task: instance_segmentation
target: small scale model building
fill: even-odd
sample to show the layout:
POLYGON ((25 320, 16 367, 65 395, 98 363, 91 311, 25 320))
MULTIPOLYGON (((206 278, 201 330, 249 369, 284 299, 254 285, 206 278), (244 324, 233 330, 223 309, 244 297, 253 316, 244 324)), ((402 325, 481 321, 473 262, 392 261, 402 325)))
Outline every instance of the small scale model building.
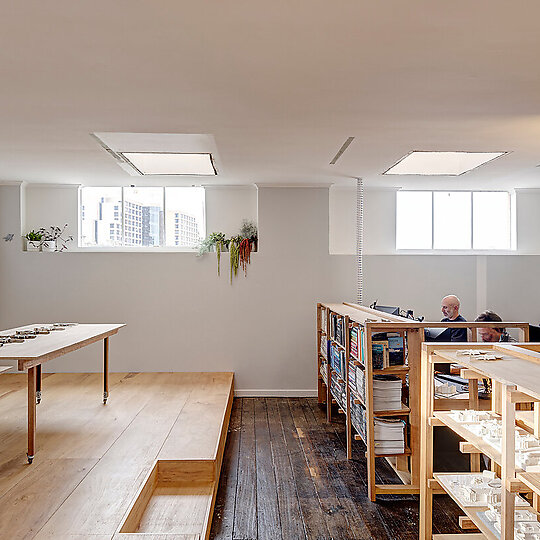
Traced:
MULTIPOLYGON (((502 452, 502 423, 499 417, 487 412, 468 410, 456 411, 451 415, 453 419, 460 423, 469 431, 483 440, 498 452, 502 452)), ((520 469, 526 470, 540 465, 540 440, 524 430, 520 428, 516 428, 515 433, 515 466, 520 469)))

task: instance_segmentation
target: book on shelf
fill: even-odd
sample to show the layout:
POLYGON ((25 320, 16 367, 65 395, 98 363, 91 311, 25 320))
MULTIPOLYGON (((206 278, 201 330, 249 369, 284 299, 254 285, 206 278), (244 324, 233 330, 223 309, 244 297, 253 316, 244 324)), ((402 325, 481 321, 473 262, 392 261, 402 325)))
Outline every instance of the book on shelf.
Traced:
POLYGON ((359 358, 359 329, 357 325, 352 324, 350 330, 349 329, 350 335, 350 355, 353 359, 358 360, 359 358))
POLYGON ((404 338, 398 334, 393 334, 387 333, 388 347, 388 358, 389 366, 393 366, 402 365, 405 363, 404 344, 404 338))
POLYGON ((344 317, 331 312, 330 317, 330 337, 343 346, 345 345, 345 338, 344 317))
POLYGON ((375 333, 372 337, 372 355, 373 369, 384 369, 390 367, 404 365, 405 363, 404 342, 404 338, 398 334, 394 333, 375 333))
POLYGON ((326 309, 321 309, 320 312, 320 322, 321 328, 325 333, 327 329, 327 313, 326 309))
POLYGON ((325 337, 321 335, 320 338, 320 353, 326 360, 328 357, 328 341, 325 337))
POLYGON ((388 345, 386 341, 372 341, 372 363, 373 369, 382 369, 388 367, 389 363, 388 352, 388 345))
POLYGON ((361 367, 357 366, 354 369, 356 373, 356 384, 353 388, 364 403, 365 401, 365 371, 361 367))
POLYGON ((351 396, 350 407, 351 421, 354 428, 359 435, 360 435, 364 442, 366 442, 366 415, 365 410, 363 406, 359 404, 355 404, 353 399, 351 396))
POLYGON ((329 347, 330 357, 330 364, 333 369, 343 378, 345 377, 345 368, 346 356, 345 351, 334 343, 330 343, 330 349, 329 347))
POLYGON ((388 375, 373 375, 373 400, 374 410, 399 410, 402 406, 402 381, 399 377, 388 375))

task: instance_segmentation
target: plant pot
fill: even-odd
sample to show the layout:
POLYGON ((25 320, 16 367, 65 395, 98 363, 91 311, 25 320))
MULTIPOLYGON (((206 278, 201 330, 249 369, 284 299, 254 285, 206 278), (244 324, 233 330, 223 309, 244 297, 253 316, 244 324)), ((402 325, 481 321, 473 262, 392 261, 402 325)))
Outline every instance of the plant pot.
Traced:
POLYGON ((42 251, 45 252, 52 252, 56 251, 56 241, 54 240, 47 240, 42 242, 42 251))
POLYGON ((37 252, 41 251, 41 243, 39 242, 31 241, 27 240, 26 243, 26 251, 31 252, 37 252))

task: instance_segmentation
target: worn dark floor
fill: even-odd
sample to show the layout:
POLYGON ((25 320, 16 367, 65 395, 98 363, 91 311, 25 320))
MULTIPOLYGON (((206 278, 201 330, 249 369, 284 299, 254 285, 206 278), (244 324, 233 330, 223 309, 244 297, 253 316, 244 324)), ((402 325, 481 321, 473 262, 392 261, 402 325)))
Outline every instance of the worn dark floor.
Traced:
MULTIPOLYGON (((367 499, 365 448, 361 442, 353 442, 353 460, 346 460, 344 416, 335 414, 332 424, 325 423, 325 410, 318 405, 315 398, 242 398, 234 401, 213 521, 211 538, 215 540, 302 540, 396 539, 410 540, 418 538, 418 498, 414 496, 379 496, 376 504, 367 499)), ((458 526, 459 509, 448 497, 440 496, 434 500, 434 533, 462 533, 458 526)), ((377 483, 400 482, 385 460, 377 459, 377 483)))

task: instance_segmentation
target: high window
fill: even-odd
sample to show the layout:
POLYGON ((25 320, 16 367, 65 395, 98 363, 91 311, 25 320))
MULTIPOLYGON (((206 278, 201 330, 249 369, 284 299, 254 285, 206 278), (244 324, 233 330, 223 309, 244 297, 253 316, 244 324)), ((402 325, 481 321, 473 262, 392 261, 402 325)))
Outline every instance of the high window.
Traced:
POLYGON ((82 187, 80 194, 80 226, 79 243, 80 247, 97 247, 112 248, 116 247, 147 248, 172 247, 194 249, 205 235, 205 197, 204 188, 186 187, 124 187, 82 187))
POLYGON ((433 250, 509 250, 513 248, 512 235, 512 197, 509 192, 435 191, 398 191, 396 202, 396 249, 433 250))

